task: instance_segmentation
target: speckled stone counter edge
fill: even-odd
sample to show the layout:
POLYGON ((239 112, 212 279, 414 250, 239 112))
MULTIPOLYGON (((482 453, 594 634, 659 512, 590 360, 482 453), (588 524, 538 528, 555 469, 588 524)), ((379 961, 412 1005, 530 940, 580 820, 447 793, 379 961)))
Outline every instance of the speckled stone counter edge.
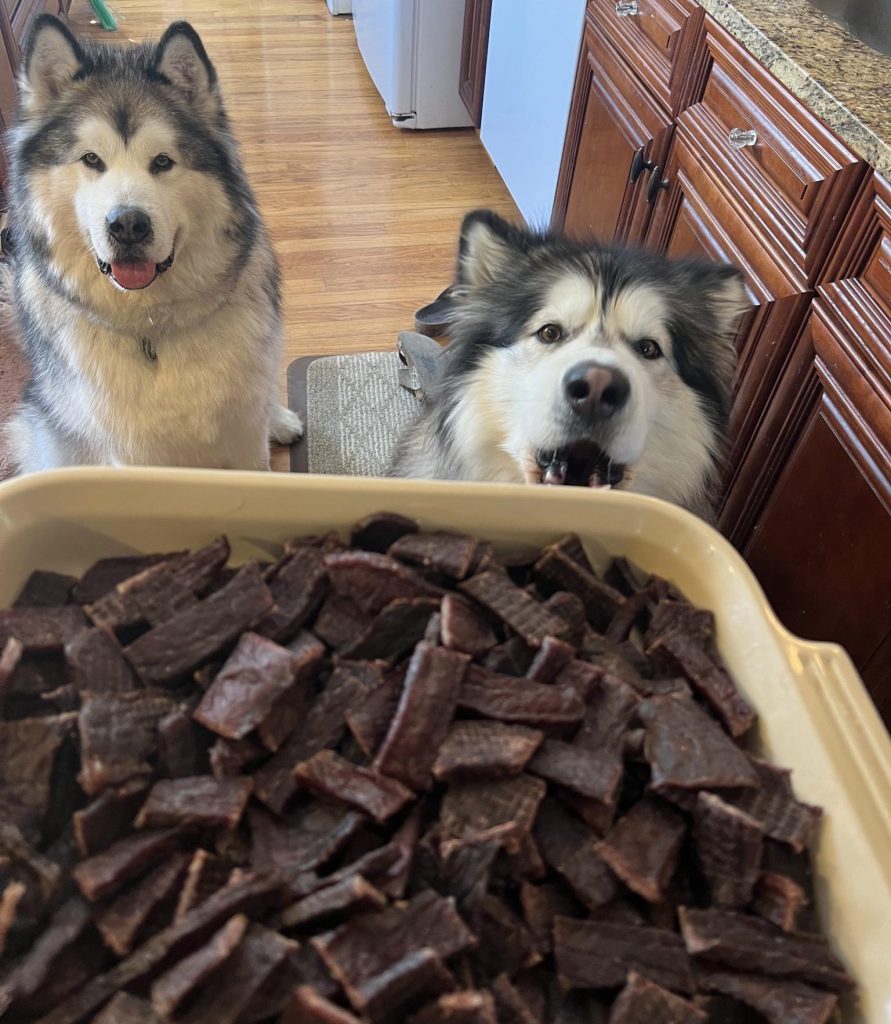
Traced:
MULTIPOLYGON (((769 25, 759 26, 728 0, 700 0, 701 6, 816 115, 837 133, 857 155, 873 166, 885 178, 891 182, 891 102, 886 99, 878 116, 884 115, 889 121, 884 139, 876 129, 868 125, 842 100, 831 92, 831 72, 821 76, 827 84, 817 80, 818 70, 809 71, 784 50, 782 44, 771 38, 769 25)), ((833 35, 837 44, 847 49, 859 51, 860 58, 877 68, 880 77, 891 76, 891 60, 852 39, 842 28, 814 9, 808 7, 807 14, 817 22, 822 36, 833 35)), ((816 66, 823 60, 830 67, 824 51, 815 46, 813 62, 816 66)), ((771 4, 775 10, 782 10, 781 6, 771 4)), ((771 16, 765 13, 764 22, 771 16)))

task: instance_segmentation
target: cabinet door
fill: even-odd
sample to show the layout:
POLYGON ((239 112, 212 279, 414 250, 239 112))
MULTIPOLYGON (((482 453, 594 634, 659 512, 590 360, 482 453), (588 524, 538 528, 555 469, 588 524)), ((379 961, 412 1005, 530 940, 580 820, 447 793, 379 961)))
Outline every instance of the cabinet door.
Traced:
POLYGON ((476 127, 480 128, 481 120, 485 74, 492 0, 465 0, 465 12, 459 88, 460 95, 476 127))
POLYGON ((743 551, 779 617, 787 627, 803 637, 840 642, 853 659, 886 722, 891 726, 891 676, 886 672, 891 642, 891 376, 888 372, 887 338, 857 335, 858 325, 822 298, 813 304, 813 313, 794 350, 784 384, 786 404, 784 458, 775 486, 743 551))
POLYGON ((553 226, 577 237, 622 242, 638 242, 644 238, 651 209, 645 198, 649 167, 664 161, 672 131, 671 118, 632 75, 593 22, 589 12, 575 85, 553 216, 553 226))

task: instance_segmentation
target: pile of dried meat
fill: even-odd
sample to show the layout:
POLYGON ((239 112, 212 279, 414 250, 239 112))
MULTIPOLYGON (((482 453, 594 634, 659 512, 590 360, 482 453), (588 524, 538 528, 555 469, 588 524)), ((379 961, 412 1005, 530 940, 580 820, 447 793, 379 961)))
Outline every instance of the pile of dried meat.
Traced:
POLYGON ((412 520, 383 513, 357 524, 347 545, 334 535, 291 540, 276 563, 231 567, 225 538, 196 551, 102 560, 77 580, 41 570, 31 575, 13 608, 0 614, 0 1019, 16 1024, 260 1024, 531 1024, 821 1023, 831 1019, 850 978, 815 928, 808 853, 821 812, 794 799, 788 773, 746 753, 741 741, 756 719, 715 652, 713 619, 660 578, 644 579, 623 559, 598 578, 576 537, 502 558, 471 536, 422 532, 412 520))

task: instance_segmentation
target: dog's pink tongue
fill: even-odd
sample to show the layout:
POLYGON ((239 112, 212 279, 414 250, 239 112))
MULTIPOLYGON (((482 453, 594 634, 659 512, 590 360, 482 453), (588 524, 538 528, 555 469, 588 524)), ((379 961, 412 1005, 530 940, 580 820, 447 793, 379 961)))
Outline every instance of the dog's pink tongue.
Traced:
POLYGON ((129 262, 123 263, 113 262, 111 266, 112 274, 116 282, 122 287, 129 290, 136 290, 144 288, 151 284, 156 275, 156 265, 152 262, 129 262))

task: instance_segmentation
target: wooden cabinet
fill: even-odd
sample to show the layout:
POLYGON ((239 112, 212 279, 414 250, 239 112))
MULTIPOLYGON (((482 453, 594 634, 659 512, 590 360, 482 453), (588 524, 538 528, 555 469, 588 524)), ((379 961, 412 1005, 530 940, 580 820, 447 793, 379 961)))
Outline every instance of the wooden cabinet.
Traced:
POLYGON ((552 224, 579 236, 644 244, 676 256, 691 255, 731 261, 745 272, 753 305, 737 337, 739 364, 731 411, 730 438, 719 525, 750 562, 778 614, 791 629, 805 637, 838 641, 848 649, 887 720, 891 724, 891 189, 734 40, 690 0, 623 1, 619 18, 613 0, 590 0, 552 224))
POLYGON ((492 0, 465 0, 465 11, 461 60, 459 89, 460 95, 476 127, 480 127, 481 119, 492 0))

